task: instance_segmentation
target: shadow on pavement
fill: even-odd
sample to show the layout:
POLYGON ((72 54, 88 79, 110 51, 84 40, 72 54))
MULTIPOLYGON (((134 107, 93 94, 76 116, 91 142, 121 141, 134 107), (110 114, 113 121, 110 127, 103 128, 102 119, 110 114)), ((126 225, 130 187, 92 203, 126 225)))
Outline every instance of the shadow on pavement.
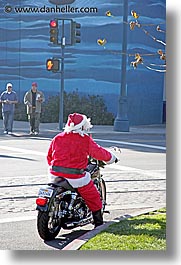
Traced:
POLYGON ((81 236, 90 231, 91 230, 81 230, 83 229, 79 230, 73 231, 69 233, 65 233, 64 235, 64 233, 58 236, 53 240, 49 241, 44 241, 45 244, 55 249, 60 249, 60 250, 64 248, 67 245, 77 238, 81 236))
POLYGON ((32 159, 23 157, 8 155, 0 155, 0 158, 4 158, 13 159, 19 159, 31 161, 38 161, 36 159, 32 159))

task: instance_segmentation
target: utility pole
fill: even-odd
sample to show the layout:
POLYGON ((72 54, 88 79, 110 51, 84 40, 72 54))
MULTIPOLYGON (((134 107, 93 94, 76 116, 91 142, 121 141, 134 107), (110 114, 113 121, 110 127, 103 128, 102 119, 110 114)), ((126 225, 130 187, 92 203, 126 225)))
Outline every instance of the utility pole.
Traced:
POLYGON ((129 130, 129 121, 127 115, 128 110, 127 99, 127 88, 126 75, 127 55, 127 27, 128 7, 128 0, 122 0, 124 1, 123 10, 123 26, 122 45, 122 60, 121 79, 121 83, 119 99, 118 105, 118 109, 117 116, 114 122, 114 130, 117 131, 124 132, 128 132, 129 130))
MULTIPOLYGON (((61 19, 62 21, 62 28, 61 37, 62 35, 61 44, 61 80, 60 95, 60 99, 59 118, 59 129, 62 130, 63 128, 63 114, 64 92, 64 50, 66 45, 65 32, 65 20, 67 19, 61 19)), ((69 44, 70 46, 74 46, 76 43, 80 43, 81 42, 80 37, 80 30, 81 26, 80 24, 75 22, 72 20, 70 20, 70 35, 71 39, 69 44)), ((68 18, 67 21, 69 20, 68 18)))
POLYGON ((65 24, 63 19, 62 21, 62 32, 61 49, 61 74, 59 75, 61 75, 60 79, 61 77, 60 93, 60 98, 59 115, 59 130, 62 130, 63 128, 63 108, 64 110, 63 106, 64 100, 63 101, 64 95, 64 56, 65 40, 65 35, 64 37, 65 33, 64 31, 65 24))

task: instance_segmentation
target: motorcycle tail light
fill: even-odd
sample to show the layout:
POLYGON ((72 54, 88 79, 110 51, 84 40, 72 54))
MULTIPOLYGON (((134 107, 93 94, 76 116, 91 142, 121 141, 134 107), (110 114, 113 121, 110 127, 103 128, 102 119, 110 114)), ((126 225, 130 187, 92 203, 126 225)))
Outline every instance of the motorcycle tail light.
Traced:
POLYGON ((47 204, 48 200, 47 198, 37 198, 36 200, 36 204, 40 206, 45 206, 47 204))

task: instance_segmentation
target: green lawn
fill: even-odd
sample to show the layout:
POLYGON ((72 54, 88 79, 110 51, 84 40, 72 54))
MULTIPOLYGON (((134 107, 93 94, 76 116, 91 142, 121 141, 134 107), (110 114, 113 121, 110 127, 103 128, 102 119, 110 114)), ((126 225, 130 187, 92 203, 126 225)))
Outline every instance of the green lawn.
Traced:
POLYGON ((101 232, 84 244, 79 250, 166 250, 166 210, 165 208, 158 211, 153 212, 132 218, 125 219, 111 225, 105 230, 101 232))

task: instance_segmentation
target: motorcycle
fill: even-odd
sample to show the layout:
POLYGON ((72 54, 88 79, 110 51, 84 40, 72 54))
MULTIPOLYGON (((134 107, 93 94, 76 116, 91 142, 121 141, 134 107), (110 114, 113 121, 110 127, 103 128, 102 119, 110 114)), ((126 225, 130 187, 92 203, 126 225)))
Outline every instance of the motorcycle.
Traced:
MULTIPOLYGON (((60 232, 61 228, 66 229, 72 229, 79 226, 82 226, 93 223, 93 218, 92 213, 87 206, 84 201, 84 200, 72 186, 63 178, 57 177, 53 183, 49 183, 45 186, 39 189, 38 197, 36 200, 36 210, 38 210, 37 221, 37 228, 39 236, 44 240, 53 240, 60 232)), ((86 169, 91 175, 91 177, 100 194, 102 202, 102 213, 107 212, 105 211, 106 201, 106 185, 102 175, 99 168, 104 168, 105 164, 103 161, 92 159, 90 157, 88 165, 86 169)))

